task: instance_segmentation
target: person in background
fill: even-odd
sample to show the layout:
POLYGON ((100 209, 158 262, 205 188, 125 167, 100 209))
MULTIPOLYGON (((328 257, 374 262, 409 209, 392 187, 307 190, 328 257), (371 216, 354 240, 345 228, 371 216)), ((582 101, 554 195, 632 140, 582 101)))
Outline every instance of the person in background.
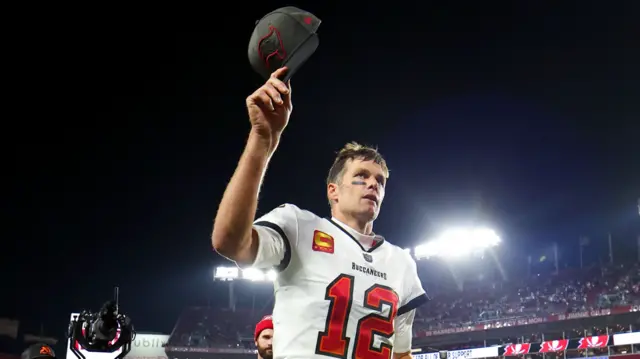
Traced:
POLYGON ((57 359, 54 351, 49 345, 41 343, 37 343, 39 344, 34 344, 27 348, 21 355, 21 359, 57 359))
POLYGON ((262 318, 257 324, 255 330, 254 336, 255 340, 255 344, 257 348, 258 354, 258 359, 272 359, 273 357, 272 345, 273 331, 273 325, 272 318, 270 315, 262 318))

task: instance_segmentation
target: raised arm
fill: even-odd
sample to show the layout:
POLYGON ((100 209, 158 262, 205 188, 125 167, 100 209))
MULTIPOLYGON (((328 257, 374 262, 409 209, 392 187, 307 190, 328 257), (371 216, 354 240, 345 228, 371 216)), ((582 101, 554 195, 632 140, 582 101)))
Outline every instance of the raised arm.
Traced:
POLYGON ((240 264, 251 264, 255 260, 258 249, 259 236, 252 226, 256 213, 258 193, 269 161, 277 146, 282 132, 287 125, 292 108, 290 86, 277 79, 285 72, 287 68, 282 68, 273 73, 270 79, 262 86, 247 98, 246 102, 251 124, 251 129, 246 146, 235 171, 225 191, 217 212, 212 233, 212 244, 215 250, 224 256, 235 261, 240 264))

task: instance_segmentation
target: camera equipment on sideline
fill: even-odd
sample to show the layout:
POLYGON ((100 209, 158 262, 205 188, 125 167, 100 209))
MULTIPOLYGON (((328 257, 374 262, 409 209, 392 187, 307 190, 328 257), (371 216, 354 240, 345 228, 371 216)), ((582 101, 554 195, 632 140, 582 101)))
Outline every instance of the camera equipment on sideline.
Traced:
POLYGON ((119 312, 118 299, 118 293, 119 289, 115 287, 115 300, 106 302, 98 313, 91 312, 86 310, 82 311, 77 317, 73 317, 69 325, 68 332, 70 351, 79 359, 86 359, 79 349, 90 352, 107 353, 112 353, 122 348, 122 352, 113 359, 121 359, 130 352, 132 342, 135 338, 135 332, 130 318, 119 312))

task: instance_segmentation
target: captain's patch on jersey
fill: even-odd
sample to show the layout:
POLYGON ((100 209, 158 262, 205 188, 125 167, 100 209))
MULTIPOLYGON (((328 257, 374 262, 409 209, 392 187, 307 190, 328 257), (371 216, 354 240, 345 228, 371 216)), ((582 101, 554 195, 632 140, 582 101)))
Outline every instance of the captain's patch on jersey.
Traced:
POLYGON ((312 248, 314 251, 318 251, 333 254, 334 252, 334 238, 328 234, 318 230, 314 230, 314 236, 312 244, 312 248))

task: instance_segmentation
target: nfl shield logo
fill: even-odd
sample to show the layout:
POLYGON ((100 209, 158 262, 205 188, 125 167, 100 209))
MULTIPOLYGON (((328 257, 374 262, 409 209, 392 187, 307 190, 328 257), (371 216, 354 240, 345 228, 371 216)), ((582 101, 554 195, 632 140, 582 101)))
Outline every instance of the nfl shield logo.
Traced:
POLYGON ((366 261, 371 263, 372 261, 373 260, 371 255, 367 253, 363 253, 363 256, 366 261))

